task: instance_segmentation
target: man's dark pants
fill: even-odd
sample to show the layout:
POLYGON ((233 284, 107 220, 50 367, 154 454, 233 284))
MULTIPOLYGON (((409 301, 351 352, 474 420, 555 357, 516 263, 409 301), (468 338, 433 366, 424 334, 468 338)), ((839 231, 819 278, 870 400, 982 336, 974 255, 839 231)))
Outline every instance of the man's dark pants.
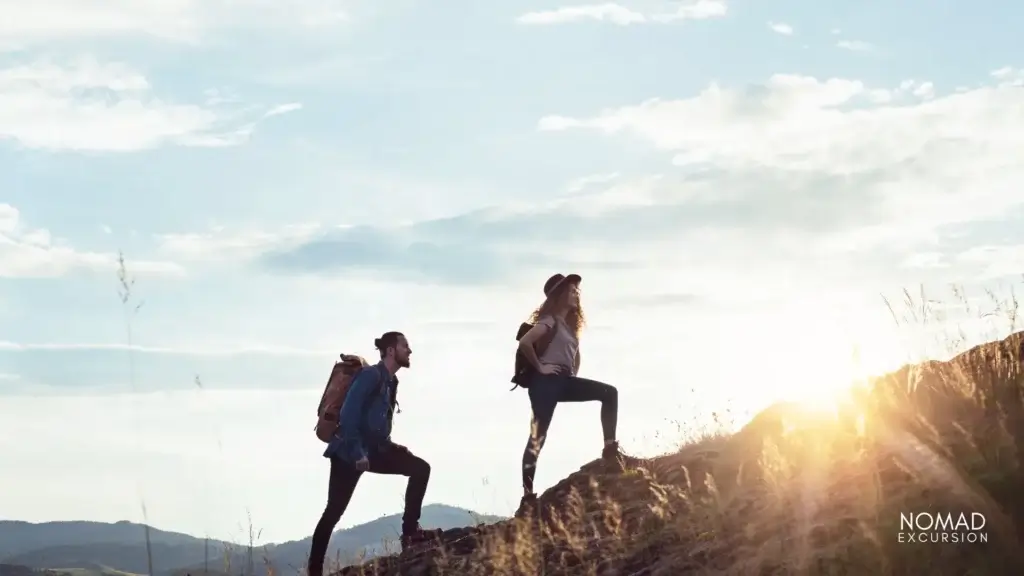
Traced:
MULTIPOLYGON (((403 519, 403 534, 417 530, 431 469, 427 462, 411 453, 406 447, 391 444, 368 455, 370 473, 407 476, 409 478, 405 498, 405 509, 403 519)), ((346 509, 363 472, 356 469, 353 465, 333 457, 330 462, 330 474, 327 504, 313 534, 308 566, 309 576, 321 576, 330 538, 336 526, 346 509)))

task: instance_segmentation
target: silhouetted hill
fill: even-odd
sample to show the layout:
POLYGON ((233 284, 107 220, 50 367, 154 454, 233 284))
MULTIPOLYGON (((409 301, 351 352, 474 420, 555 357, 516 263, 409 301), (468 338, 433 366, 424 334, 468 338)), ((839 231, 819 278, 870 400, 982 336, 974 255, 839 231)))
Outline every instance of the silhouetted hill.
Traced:
POLYGON ((797 404, 781 404, 764 411, 734 435, 708 437, 658 458, 628 460, 625 472, 593 461, 541 495, 539 516, 445 531, 438 545, 345 567, 336 576, 378 575, 545 576, 766 575, 803 574, 902 576, 913 574, 996 576, 1024 575, 1024 551, 1018 527, 1024 520, 1024 332, 977 347, 950 360, 910 365, 873 381, 837 405, 835 411, 810 410, 797 404), (935 530, 901 527, 900 513, 984 514, 983 531, 962 527, 935 530))
MULTIPOLYGON (((9 557, 7 561, 30 566, 35 568, 60 570, 75 569, 93 571, 105 571, 110 570, 126 572, 132 574, 149 574, 146 545, 142 543, 118 543, 98 542, 89 544, 47 546, 9 557)), ((154 571, 159 574, 176 567, 192 564, 203 559, 204 541, 196 539, 195 541, 176 545, 170 545, 155 542, 151 544, 154 571)), ((215 546, 212 551, 218 551, 215 546)))
MULTIPOLYGON (((34 524, 23 522, 0 521, 0 560, 10 565, 19 565, 33 569, 53 569, 79 571, 69 576, 99 576, 119 571, 134 574, 149 573, 144 526, 128 522, 108 523, 84 522, 53 522, 34 524)), ((246 546, 211 540, 150 528, 150 538, 154 573, 159 575, 183 572, 202 572, 204 565, 211 571, 229 569, 236 575, 241 570, 247 573, 249 565, 264 566, 267 562, 284 570, 304 566, 309 547, 309 539, 267 545, 251 551, 246 546)), ((369 557, 381 552, 384 541, 396 538, 401 526, 400 515, 391 515, 370 522, 335 532, 331 544, 331 555, 351 558, 364 554, 369 557)), ((474 522, 478 517, 487 522, 498 521, 500 517, 475 514, 471 511, 439 504, 424 506, 422 522, 425 526, 448 528, 474 522)))
MULTIPOLYGON (((125 521, 110 523, 79 521, 32 523, 17 521, 0 521, 0 559, 42 548, 56 545, 65 546, 106 543, 111 544, 145 544, 144 525, 125 521)), ((197 539, 193 536, 151 528, 149 534, 151 542, 173 546, 191 543, 197 539)))
POLYGON ((7 564, 0 564, 0 576, 133 576, 126 573, 101 568, 93 569, 73 569, 57 571, 36 569, 27 566, 7 564))
POLYGON ((11 564, 0 563, 0 576, 40 576, 40 573, 27 566, 11 564))

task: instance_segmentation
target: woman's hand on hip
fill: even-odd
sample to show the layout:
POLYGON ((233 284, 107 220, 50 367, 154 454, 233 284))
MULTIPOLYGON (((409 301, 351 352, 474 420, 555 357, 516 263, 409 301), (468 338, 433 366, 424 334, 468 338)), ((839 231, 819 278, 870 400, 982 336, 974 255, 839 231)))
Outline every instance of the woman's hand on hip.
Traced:
POLYGON ((559 375, 564 373, 565 369, 561 366, 556 365, 552 364, 542 364, 538 372, 543 375, 559 375))

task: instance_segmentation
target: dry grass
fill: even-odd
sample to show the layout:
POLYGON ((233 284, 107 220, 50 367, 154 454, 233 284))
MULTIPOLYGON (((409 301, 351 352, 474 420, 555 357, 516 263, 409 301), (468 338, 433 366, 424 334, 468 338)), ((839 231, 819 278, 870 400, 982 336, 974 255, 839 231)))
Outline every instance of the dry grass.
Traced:
MULTIPOLYGON (((669 455, 631 462, 627 472, 608 471, 595 461, 542 494, 540 517, 446 531, 442 545, 421 551, 378 558, 336 570, 339 576, 397 575, 520 576, 554 575, 643 576, 780 574, 863 575, 948 574, 981 576, 1024 573, 1024 557, 1015 525, 1024 519, 1024 400, 1021 349, 1024 333, 1016 333, 1018 308, 1015 294, 1002 301, 989 291, 990 307, 981 309, 958 288, 953 289, 953 304, 977 318, 1004 321, 991 336, 1011 335, 961 353, 945 363, 932 361, 907 366, 853 391, 832 413, 811 412, 789 403, 768 408, 734 435, 708 430, 669 455), (984 513, 987 543, 909 543, 899 541, 901 512, 984 513)), ((927 297, 922 291, 917 297, 905 291, 902 314, 886 301, 897 323, 943 323, 950 305, 927 297)), ((958 328, 945 342, 950 353, 961 351, 968 337, 958 328)))

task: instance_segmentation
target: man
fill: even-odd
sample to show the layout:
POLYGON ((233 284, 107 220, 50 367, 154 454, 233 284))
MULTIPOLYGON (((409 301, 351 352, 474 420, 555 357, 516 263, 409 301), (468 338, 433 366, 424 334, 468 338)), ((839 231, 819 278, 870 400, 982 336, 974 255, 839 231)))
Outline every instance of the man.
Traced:
POLYGON ((423 530, 418 524, 431 469, 427 462, 411 453, 408 449, 391 441, 392 420, 397 401, 397 370, 410 367, 411 350, 405 336, 398 332, 387 332, 375 341, 375 346, 380 352, 380 363, 364 368, 355 376, 341 409, 338 430, 323 455, 330 459, 330 474, 327 505, 313 535, 308 567, 309 576, 322 576, 324 560, 331 535, 349 503, 355 488, 363 472, 405 476, 409 478, 406 492, 401 541, 403 549, 432 540, 440 535, 441 530, 423 530))

